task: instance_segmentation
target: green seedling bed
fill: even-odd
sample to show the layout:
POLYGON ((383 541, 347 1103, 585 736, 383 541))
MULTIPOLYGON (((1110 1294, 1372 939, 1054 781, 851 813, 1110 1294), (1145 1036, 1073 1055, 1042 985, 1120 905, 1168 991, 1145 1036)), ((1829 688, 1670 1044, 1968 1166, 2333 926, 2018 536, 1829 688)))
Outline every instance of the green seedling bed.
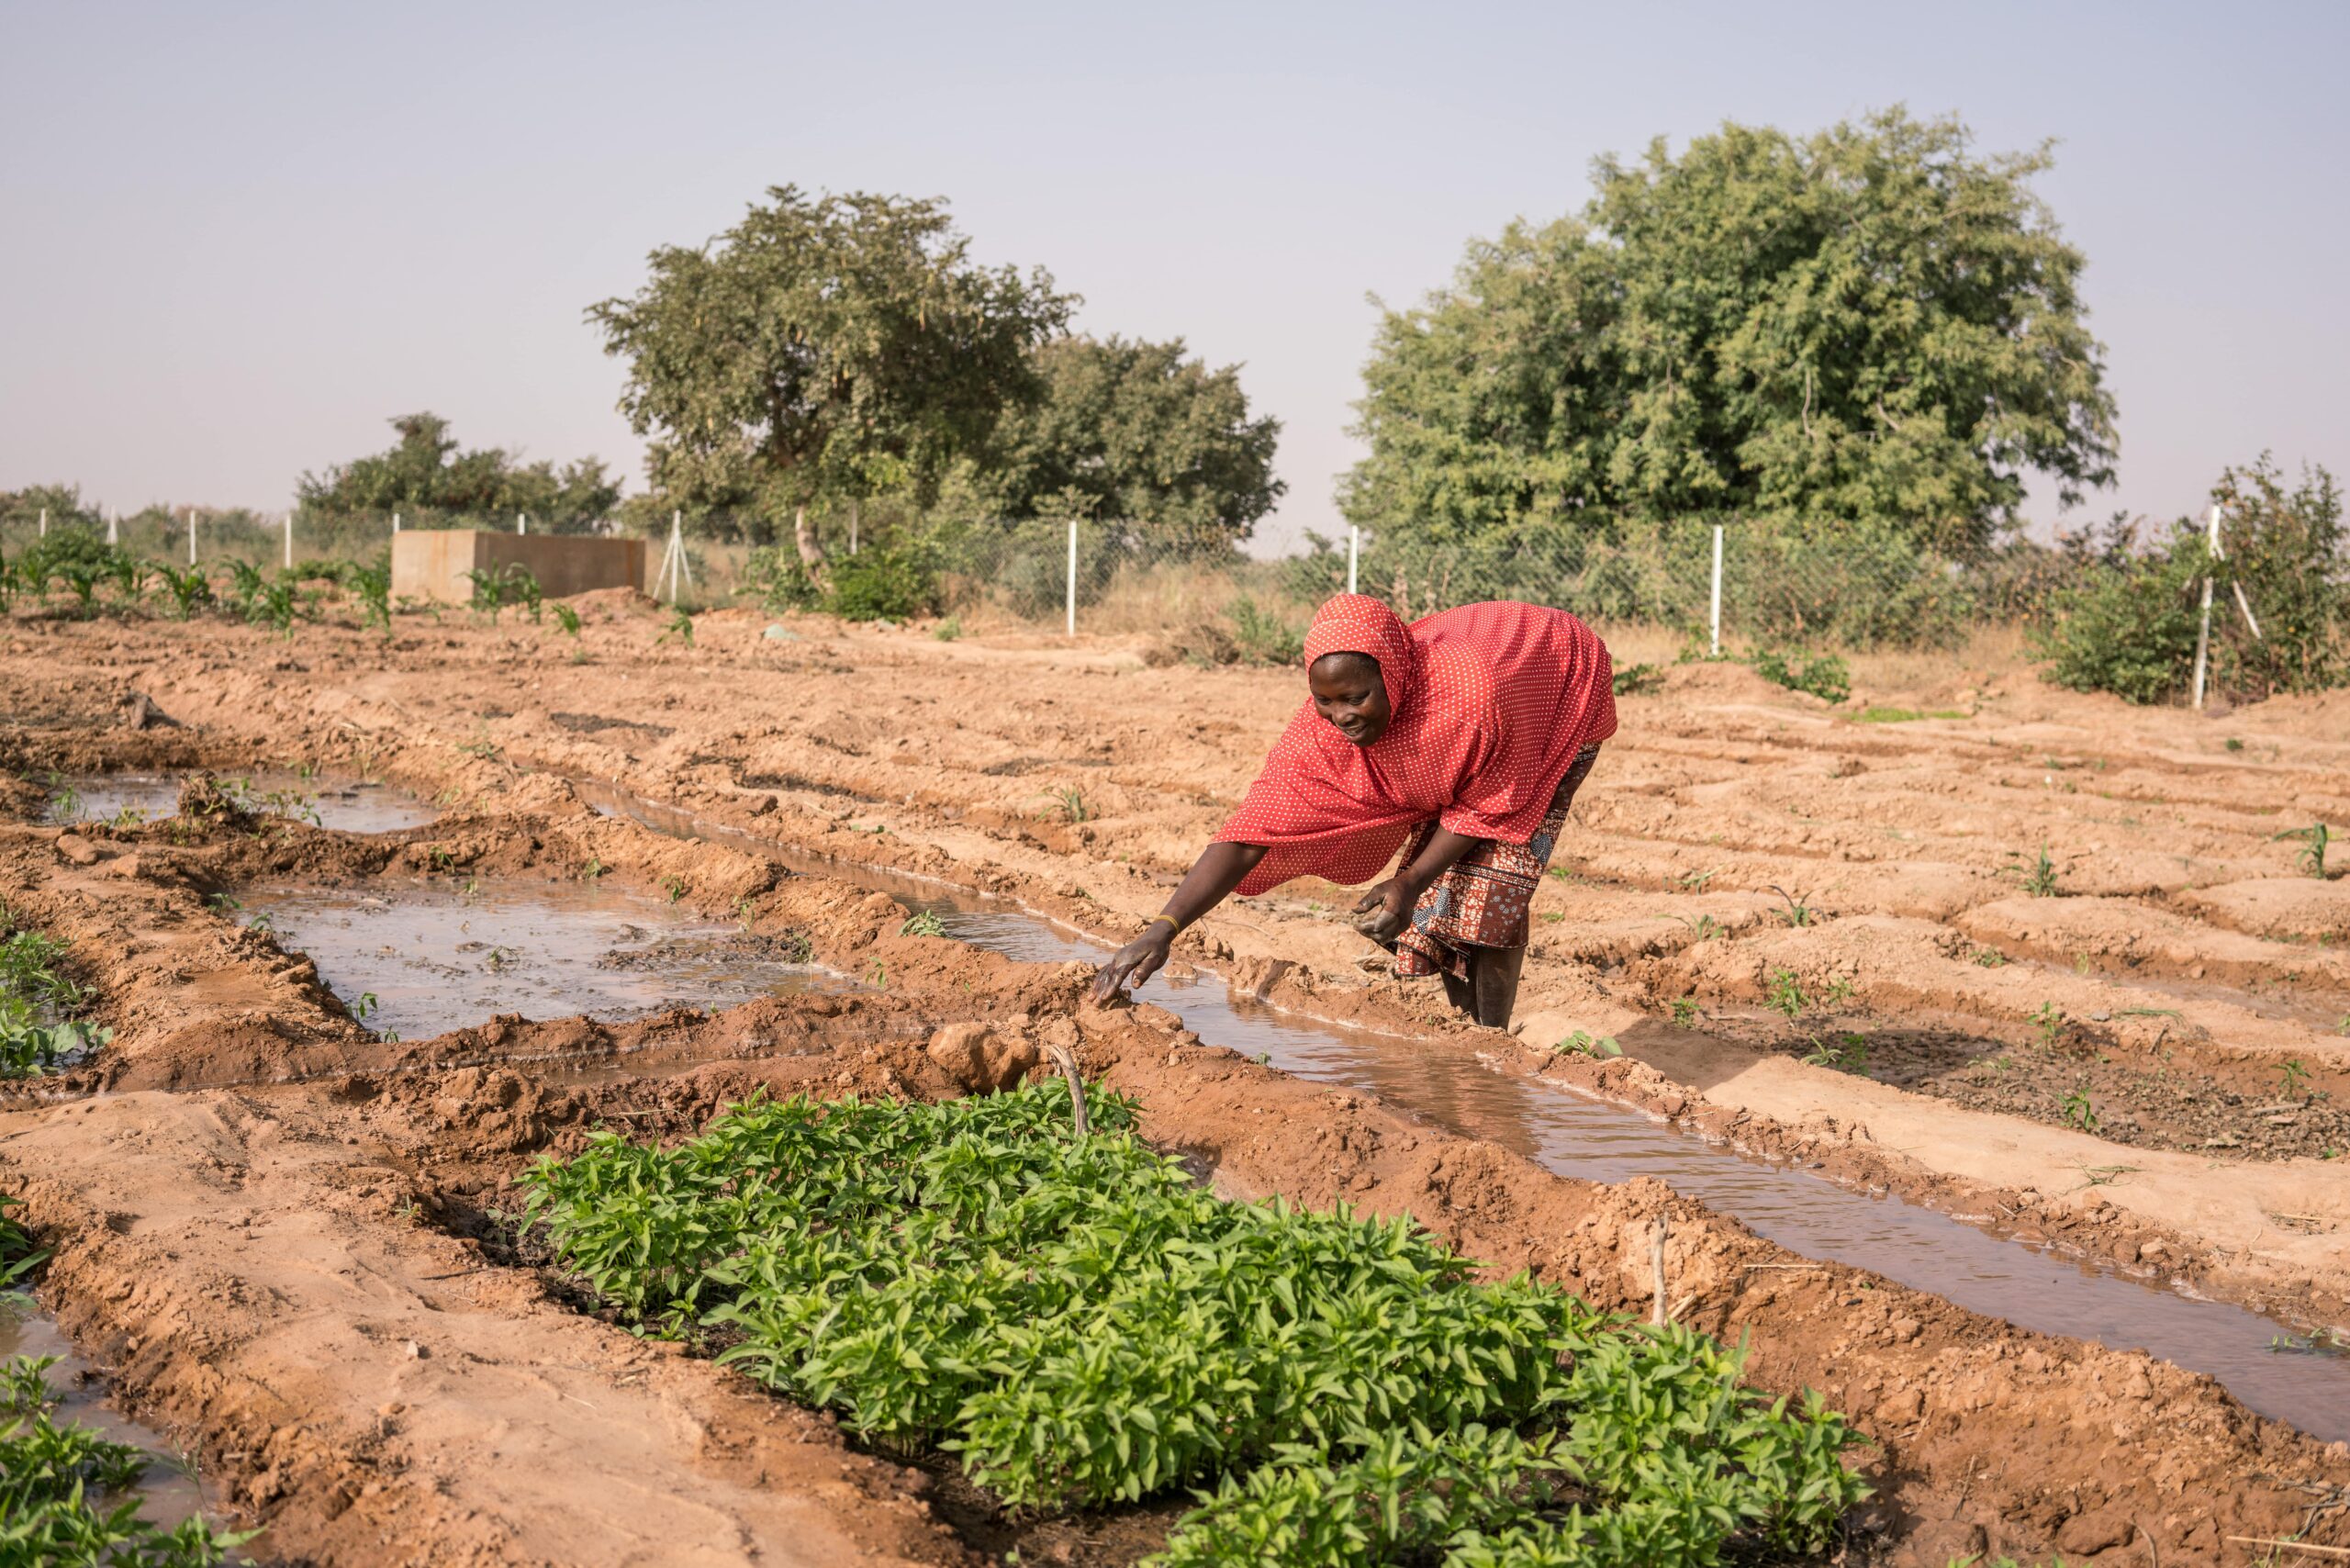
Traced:
POLYGON ((1201 1501, 1173 1529, 1158 1563, 1695 1564, 1805 1557, 1823 1551, 1866 1485, 1841 1460, 1859 1439, 1840 1416, 1742 1387, 1740 1353, 1681 1326, 1636 1326, 1526 1276, 1494 1284, 1409 1222, 1219 1200, 1134 1136, 1134 1103, 1096 1090, 1092 1137, 1074 1137, 1066 1084, 934 1105, 794 1100, 731 1106, 695 1138, 664 1150, 600 1133, 575 1159, 543 1160, 525 1175, 526 1223, 543 1228, 558 1260, 645 1331, 706 1338, 726 1361, 782 1395, 838 1412, 845 1428, 886 1450, 945 1449, 1009 1510, 1098 1508, 1188 1486, 1201 1501))

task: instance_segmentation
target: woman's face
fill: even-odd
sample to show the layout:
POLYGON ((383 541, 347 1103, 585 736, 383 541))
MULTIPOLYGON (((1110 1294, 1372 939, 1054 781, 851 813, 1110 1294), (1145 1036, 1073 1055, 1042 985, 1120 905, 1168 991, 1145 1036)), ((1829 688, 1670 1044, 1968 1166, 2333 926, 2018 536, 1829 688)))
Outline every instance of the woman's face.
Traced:
POLYGON ((1393 716, 1380 666, 1373 657, 1354 652, 1325 655, 1308 668, 1309 689, 1316 712, 1351 743, 1367 748, 1385 734, 1393 716))

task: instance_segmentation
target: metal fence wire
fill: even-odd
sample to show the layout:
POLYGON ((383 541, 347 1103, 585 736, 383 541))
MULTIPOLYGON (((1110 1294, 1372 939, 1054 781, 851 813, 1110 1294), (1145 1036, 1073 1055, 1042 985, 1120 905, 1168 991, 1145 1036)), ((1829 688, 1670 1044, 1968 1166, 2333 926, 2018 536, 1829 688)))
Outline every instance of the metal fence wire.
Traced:
MULTIPOLYGON (((1063 633, 1158 630, 1237 615, 1256 625, 1300 624, 1323 598, 1350 588, 1384 599, 1408 620, 1478 599, 1509 599, 1558 606, 1595 622, 1669 627, 1701 650, 1782 644, 1851 649, 1955 645, 1977 624, 2032 615, 2067 568, 2064 556, 2041 545, 2010 547, 1965 562, 1942 557, 1894 526, 1751 522, 1596 525, 1527 522, 1454 538, 1432 532, 1349 529, 1335 539, 1313 534, 1284 554, 1261 554, 1221 536, 1094 520, 940 521, 907 510, 871 506, 832 512, 809 526, 825 565, 804 576, 790 519, 677 512, 630 527, 611 519, 571 531, 649 534, 648 588, 665 599, 838 608, 826 587, 855 578, 877 589, 856 602, 915 605, 942 615, 1016 622, 1063 633)), ((393 512, 321 515, 152 508, 130 517, 70 524, 133 554, 167 563, 244 560, 264 567, 328 559, 373 560, 405 529, 462 527, 547 532, 541 519, 393 512)), ((48 520, 16 519, 0 527, 0 546, 13 556, 49 529, 48 520)))

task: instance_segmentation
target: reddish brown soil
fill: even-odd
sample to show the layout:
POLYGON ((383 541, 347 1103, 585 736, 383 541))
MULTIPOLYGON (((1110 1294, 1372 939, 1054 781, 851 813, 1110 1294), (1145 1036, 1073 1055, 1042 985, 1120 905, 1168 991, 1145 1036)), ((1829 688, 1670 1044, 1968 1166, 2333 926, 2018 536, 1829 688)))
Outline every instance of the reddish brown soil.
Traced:
MULTIPOLYGON (((238 630, 14 622, 0 654, 0 756, 28 769, 315 759, 386 773, 453 807, 432 827, 363 839, 267 821, 104 830, 0 829, 0 897, 73 942, 117 1041, 92 1069, 42 1091, 111 1094, 0 1113, 0 1175, 59 1249, 43 1289, 62 1320, 135 1401, 196 1438, 281 1557, 341 1562, 621 1561, 632 1540, 664 1561, 953 1561, 965 1551, 936 1520, 926 1475, 843 1449, 826 1425, 575 1313, 556 1283, 471 1238, 517 1169, 599 1118, 666 1136, 759 1085, 935 1095, 959 1089, 920 1047, 934 1025, 971 1017, 1060 1035, 1146 1107, 1147 1137, 1197 1155, 1227 1191, 1409 1214, 1496 1268, 1531 1267, 1611 1307, 1645 1304, 1654 1215, 1671 1213, 1675 1311, 1714 1332, 1751 1334, 1759 1383, 1820 1389, 1880 1439, 1863 1553, 1923 1563, 1979 1548, 2099 1561, 2226 1562, 2221 1537, 2288 1533, 2350 1483, 2350 1457, 2247 1414, 2208 1381, 2140 1356, 2027 1334, 1846 1268, 1807 1266, 1652 1182, 1600 1188, 1194 1043, 1164 1014, 1080 1007, 1080 969, 1015 965, 939 940, 900 936, 890 900, 585 813, 550 770, 619 778, 642 794, 804 846, 997 890, 1101 932, 1130 930, 1247 776, 1288 698, 1286 677, 1135 669, 1116 648, 1046 653, 847 634, 764 644, 754 622, 708 617, 696 654, 652 645, 652 620, 621 604, 589 630, 586 666, 528 635, 449 629, 397 644, 315 628, 290 652, 238 630), (385 1044, 347 1016, 302 960, 208 908, 205 896, 257 876, 571 875, 590 857, 643 888, 679 879, 693 907, 803 936, 843 969, 886 963, 889 991, 603 1025, 501 1020, 433 1042, 385 1044), (1035 798, 1048 783, 1085 790, 1088 822, 1048 821, 1035 798), (133 690, 183 727, 127 731, 133 690)), ((1993 1171, 1887 1126, 1970 1115, 1928 1081, 1897 1088, 1669 1024, 1671 999, 1755 1011, 1780 967, 1866 1020, 1935 1010, 1942 1027, 2028 1044, 2041 1002, 2113 1025, 2100 1049, 2230 1085, 2300 1060, 2311 1091, 2341 1092, 2343 1054, 2303 1016, 2335 984, 2333 884, 2292 883, 2271 820, 2338 805, 2340 744, 2296 739, 2288 714, 2240 761, 2159 743, 2149 721, 2018 691, 1967 725, 1859 727, 1767 691, 1678 690, 1636 701, 1595 786, 1577 875, 1547 887, 1521 1040, 1537 1048, 1568 1024, 1618 1034, 1629 1057, 1600 1063, 1526 1048, 1507 1066, 1569 1079, 1750 1140, 1942 1192, 2005 1193, 2100 1249, 2158 1235, 2191 1249, 2225 1231, 2224 1184, 2333 1227, 2350 1213, 2330 1161, 2197 1159, 2083 1193, 2024 1180, 2074 1152, 2044 1141, 1993 1171), (2016 900, 2003 848, 2107 813, 2061 788, 2085 775, 2160 827, 2079 829, 2062 874, 2086 899, 2016 900), (2158 1016, 2101 968, 2221 989, 2158 1016), (1790 886, 1825 918, 1785 927, 1767 883, 1790 886), (1981 946, 2029 960, 2040 946, 2065 969, 1977 966, 1981 946), (2113 936, 2054 922, 2111 906, 2113 936)), ((1371 975, 1312 888, 1240 906, 1186 938, 1188 953, 1281 1004, 1424 1030, 1432 1049, 1494 1047, 1442 1019, 1427 992, 1371 975)), ((2199 1276, 2322 1302, 2345 1277, 2335 1233, 2324 1229, 2249 1247, 2199 1276)), ((1999 1114, 2025 1141, 2083 1136, 1999 1114)), ((2350 1545, 2339 1511, 2308 1539, 2350 1545)))

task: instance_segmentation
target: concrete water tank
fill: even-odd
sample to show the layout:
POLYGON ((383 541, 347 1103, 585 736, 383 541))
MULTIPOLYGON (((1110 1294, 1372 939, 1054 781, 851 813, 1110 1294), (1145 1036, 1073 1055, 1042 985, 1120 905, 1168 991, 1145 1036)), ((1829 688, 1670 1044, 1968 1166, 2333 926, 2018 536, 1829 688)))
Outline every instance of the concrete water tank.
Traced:
POLYGON ((643 539, 461 530, 409 530, 395 536, 392 543, 392 597, 464 602, 472 599, 473 586, 464 574, 472 570, 501 571, 510 563, 518 563, 533 574, 544 597, 558 598, 602 588, 629 588, 642 591, 646 586, 646 546, 643 539))

